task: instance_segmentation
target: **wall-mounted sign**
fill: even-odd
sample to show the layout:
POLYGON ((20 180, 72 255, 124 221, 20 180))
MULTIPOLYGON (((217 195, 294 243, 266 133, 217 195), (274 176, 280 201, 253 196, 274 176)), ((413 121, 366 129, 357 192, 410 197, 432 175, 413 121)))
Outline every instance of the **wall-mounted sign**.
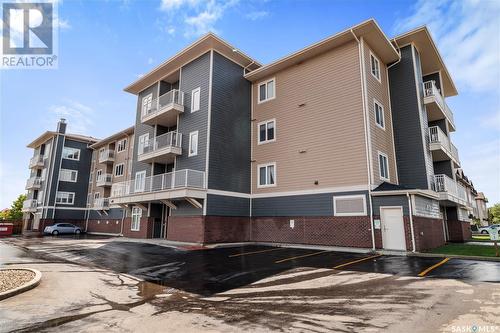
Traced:
POLYGON ((381 220, 379 219, 375 219, 374 222, 374 228, 377 229, 381 229, 381 220))

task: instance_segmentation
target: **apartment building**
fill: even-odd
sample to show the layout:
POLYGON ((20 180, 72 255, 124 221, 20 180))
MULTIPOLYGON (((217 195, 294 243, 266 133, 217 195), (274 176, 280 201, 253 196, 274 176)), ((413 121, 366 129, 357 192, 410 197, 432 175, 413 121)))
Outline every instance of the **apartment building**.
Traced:
POLYGON ((111 205, 109 199, 111 195, 111 189, 113 184, 129 180, 131 175, 134 140, 134 125, 97 142, 89 147, 93 150, 88 187, 88 197, 87 202, 88 212, 86 218, 86 232, 120 235, 127 235, 128 228, 123 229, 123 223, 126 213, 124 209, 119 206, 111 205))
POLYGON ((46 131, 26 147, 33 149, 33 156, 29 162, 30 176, 26 184, 27 198, 22 207, 23 214, 24 228, 28 230, 43 230, 45 225, 50 225, 57 221, 67 221, 79 224, 85 219, 87 207, 87 189, 89 178, 92 153, 91 145, 98 141, 98 139, 87 136, 66 133, 66 121, 62 119, 58 122, 56 131, 46 131))
POLYGON ((224 242, 275 242, 408 251, 419 251, 439 246, 446 241, 461 241, 470 238, 470 218, 480 215, 476 190, 461 169, 458 151, 452 142, 452 134, 456 129, 453 112, 447 105, 446 98, 457 95, 457 90, 433 40, 425 27, 389 39, 374 20, 368 20, 269 64, 262 65, 210 32, 127 87, 125 91, 137 95, 136 118, 133 127, 90 145, 94 151, 88 194, 87 230, 143 238, 164 238, 168 240, 205 243, 224 242))
POLYGON ((479 192, 475 198, 477 206, 478 212, 477 218, 479 219, 480 223, 481 226, 485 226, 489 225, 489 217, 487 205, 488 201, 483 192, 479 192))

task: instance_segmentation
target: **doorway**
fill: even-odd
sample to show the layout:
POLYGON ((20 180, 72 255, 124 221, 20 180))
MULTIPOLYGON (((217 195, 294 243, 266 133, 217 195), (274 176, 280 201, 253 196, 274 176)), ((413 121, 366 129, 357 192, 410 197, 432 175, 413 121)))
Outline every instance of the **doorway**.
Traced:
POLYGON ((403 208, 400 206, 396 207, 380 207, 380 214, 381 220, 382 234, 383 248, 389 250, 407 251, 406 245, 405 232, 404 226, 403 211, 403 208))

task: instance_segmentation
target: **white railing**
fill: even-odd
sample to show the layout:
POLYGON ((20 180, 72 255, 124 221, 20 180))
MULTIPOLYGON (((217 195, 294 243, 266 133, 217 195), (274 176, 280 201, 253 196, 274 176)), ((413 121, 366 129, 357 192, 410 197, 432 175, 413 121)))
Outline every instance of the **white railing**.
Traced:
POLYGON ((431 126, 433 127, 429 127, 429 132, 430 142, 433 143, 439 143, 447 152, 449 154, 459 163, 459 159, 458 152, 457 148, 452 144, 448 136, 444 133, 439 126, 431 126))
POLYGON ((471 220, 469 216, 469 212, 466 210, 458 207, 457 212, 458 217, 457 215, 459 221, 470 222, 471 222, 471 220))
POLYGON ((104 150, 99 152, 99 163, 105 162, 105 161, 114 159, 114 150, 108 149, 104 150))
POLYGON ((431 81, 428 81, 424 82, 424 97, 435 97, 437 103, 443 111, 446 116, 453 125, 454 123, 454 118, 453 113, 449 107, 447 105, 443 97, 440 92, 440 90, 436 87, 435 83, 432 79, 431 81))
POLYGON ((28 199, 23 202, 23 209, 37 208, 38 203, 36 199, 28 199))
POLYGON ((139 155, 148 153, 156 151, 166 147, 174 147, 181 148, 182 144, 182 134, 175 131, 172 131, 155 137, 151 140, 146 141, 143 145, 139 145, 138 152, 139 155))
POLYGON ((434 176, 435 191, 438 192, 447 192, 452 195, 456 197, 458 197, 458 183, 446 175, 442 174, 439 174, 434 176))
POLYGON ((94 199, 93 206, 94 209, 102 210, 104 209, 108 209, 109 207, 109 198, 96 198, 98 199, 94 199))
POLYGON ((205 178, 205 173, 201 171, 186 169, 176 171, 143 178, 138 178, 118 183, 112 184, 111 197, 118 197, 140 193, 146 193, 185 188, 206 189, 205 178))
POLYGON ((112 174, 105 173, 100 175, 96 178, 96 185, 99 186, 104 185, 107 183, 111 183, 112 181, 112 174))
POLYGON ((40 163, 43 165, 44 161, 44 156, 42 155, 36 155, 30 159, 30 163, 29 166, 32 167, 33 167, 40 163))
POLYGON ((467 196, 466 189, 462 184, 458 183, 457 184, 457 193, 459 198, 467 202, 468 202, 467 196))
POLYGON ((181 90, 174 89, 162 95, 158 98, 152 100, 151 104, 144 105, 142 108, 142 118, 147 117, 153 114, 161 112, 163 108, 169 105, 176 104, 184 107, 184 92, 180 91, 181 90))
POLYGON ((34 187, 39 186, 41 185, 42 179, 41 177, 32 177, 27 180, 26 189, 34 187))

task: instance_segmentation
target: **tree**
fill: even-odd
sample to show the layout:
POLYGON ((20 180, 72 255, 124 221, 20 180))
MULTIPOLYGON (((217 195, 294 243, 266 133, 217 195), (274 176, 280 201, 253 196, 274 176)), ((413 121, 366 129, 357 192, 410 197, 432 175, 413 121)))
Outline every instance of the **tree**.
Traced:
POLYGON ((500 203, 498 203, 489 208, 488 213, 489 211, 489 219, 492 224, 499 224, 500 222, 500 203))
POLYGON ((10 209, 8 208, 6 208, 1 211, 0 212, 0 220, 4 220, 8 219, 10 214, 10 209))
POLYGON ((22 210, 23 204, 26 199, 26 195, 24 194, 20 194, 17 199, 12 203, 11 208, 9 211, 8 218, 11 219, 21 219, 23 215, 22 210))

